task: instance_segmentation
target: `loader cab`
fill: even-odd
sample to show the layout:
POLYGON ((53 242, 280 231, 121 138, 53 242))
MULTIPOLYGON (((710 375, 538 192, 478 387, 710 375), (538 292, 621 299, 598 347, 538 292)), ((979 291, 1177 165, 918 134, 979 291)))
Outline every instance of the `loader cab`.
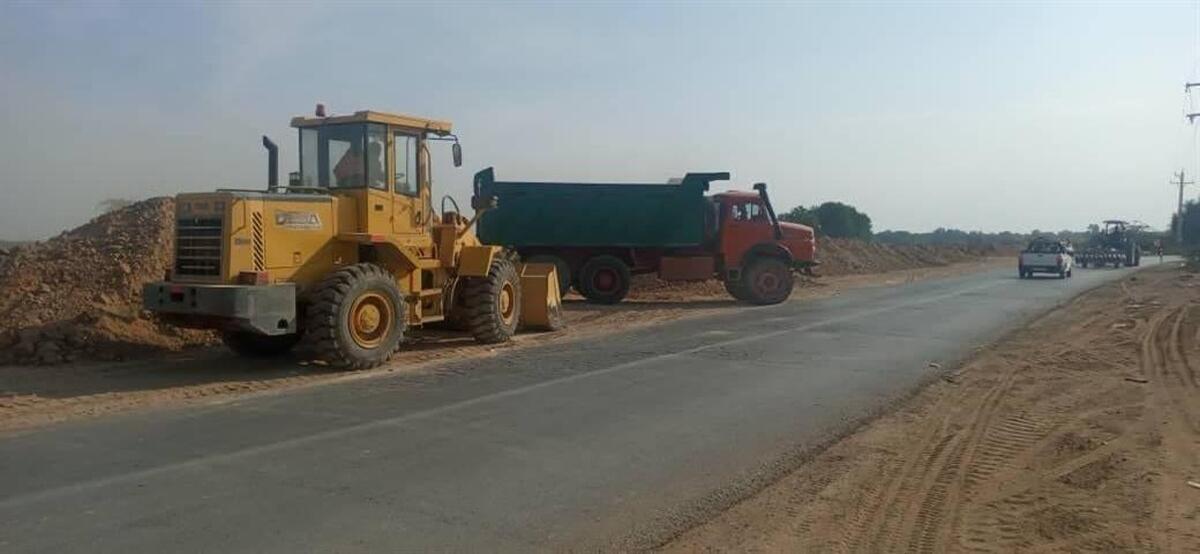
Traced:
POLYGON ((352 115, 327 117, 296 117, 291 124, 299 130, 299 172, 289 182, 288 192, 316 192, 334 195, 347 200, 338 210, 340 220, 354 219, 354 226, 339 225, 343 231, 394 236, 398 242, 419 246, 429 243, 433 216, 431 199, 432 163, 428 142, 434 140, 452 140, 455 166, 461 165, 461 152, 448 122, 361 110, 352 115))

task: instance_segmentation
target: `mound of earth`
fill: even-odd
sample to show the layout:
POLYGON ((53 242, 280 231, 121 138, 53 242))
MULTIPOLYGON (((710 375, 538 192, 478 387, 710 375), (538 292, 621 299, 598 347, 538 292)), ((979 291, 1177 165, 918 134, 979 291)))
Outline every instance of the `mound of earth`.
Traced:
POLYGON ((0 251, 0 364, 25 363, 53 364, 76 359, 120 359, 134 354, 181 349, 186 346, 212 343, 214 337, 209 333, 178 329, 155 321, 141 310, 141 284, 161 278, 170 263, 173 246, 173 199, 154 198, 99 216, 86 224, 48 240, 0 251))
POLYGON ((993 246, 974 247, 959 245, 926 246, 922 245, 893 245, 849 239, 826 238, 818 241, 817 256, 821 263, 816 273, 822 275, 839 275, 862 274, 941 266, 1005 254, 993 246))
MULTIPOLYGON (((943 266, 997 256, 1013 254, 990 245, 980 246, 946 245, 932 246, 910 245, 894 245, 867 242, 853 239, 818 238, 817 257, 820 263, 814 272, 820 276, 833 276, 871 274, 943 266)), ((722 283, 715 281, 693 282, 665 282, 652 275, 639 275, 634 277, 630 295, 630 299, 647 300, 661 300, 673 297, 716 297, 727 296, 722 283)))

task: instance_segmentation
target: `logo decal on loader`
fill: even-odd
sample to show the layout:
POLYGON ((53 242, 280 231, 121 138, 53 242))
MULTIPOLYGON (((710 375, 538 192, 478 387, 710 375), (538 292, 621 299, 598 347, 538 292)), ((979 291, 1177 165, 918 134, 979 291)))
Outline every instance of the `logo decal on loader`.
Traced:
POLYGON ((312 212, 304 212, 282 211, 277 210, 275 213, 275 222, 277 226, 293 229, 309 230, 320 229, 322 225, 318 215, 312 212))

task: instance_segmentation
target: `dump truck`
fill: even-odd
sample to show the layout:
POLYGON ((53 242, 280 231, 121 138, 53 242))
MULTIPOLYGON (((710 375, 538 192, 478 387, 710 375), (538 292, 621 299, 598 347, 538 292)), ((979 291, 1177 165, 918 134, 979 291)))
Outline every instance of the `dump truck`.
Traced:
POLYGON ((519 264, 515 255, 480 241, 471 229, 479 215, 494 205, 494 199, 475 198, 476 214, 469 220, 455 209, 434 213, 430 142, 450 141, 454 166, 461 166, 461 148, 449 122, 371 110, 329 117, 320 105, 313 117, 294 117, 290 124, 298 130, 299 171, 291 174, 285 187, 278 184, 278 148, 267 136, 262 139, 268 153, 267 190, 219 189, 213 192, 179 194, 176 199, 176 246, 173 263, 165 280, 144 285, 143 307, 169 322, 183 327, 216 329, 233 352, 249 356, 277 356, 301 344, 318 360, 339 368, 365 368, 383 363, 398 348, 407 329, 440 322, 452 322, 482 343, 507 342, 520 326, 553 329, 563 325, 554 265, 519 264))
POLYGON ((1085 248, 1074 257, 1076 262, 1081 268, 1110 266, 1117 268, 1122 266, 1131 267, 1139 266, 1142 250, 1139 240, 1139 235, 1129 222, 1121 220, 1105 220, 1100 233, 1091 236, 1085 248))
POLYGON ((729 173, 689 173, 677 182, 658 184, 542 182, 504 182, 495 180, 493 167, 476 173, 473 186, 477 198, 495 198, 498 206, 480 216, 479 237, 486 243, 500 245, 517 252, 523 260, 557 266, 560 292, 572 287, 590 302, 608 304, 620 302, 629 292, 632 275, 655 273, 665 281, 720 279, 732 297, 751 304, 774 304, 787 300, 793 288, 795 271, 810 271, 815 264, 815 238, 811 227, 779 221, 769 199, 766 184, 755 184, 754 192, 734 191, 706 195, 712 182, 729 180, 729 173))

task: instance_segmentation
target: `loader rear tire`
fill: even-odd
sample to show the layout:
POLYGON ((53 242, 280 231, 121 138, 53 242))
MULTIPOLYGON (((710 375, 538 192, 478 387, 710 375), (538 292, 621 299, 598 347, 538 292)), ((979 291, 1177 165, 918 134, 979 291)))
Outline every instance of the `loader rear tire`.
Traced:
POLYGON ((590 258, 580 269, 575 288, 590 302, 600 304, 617 304, 626 297, 630 289, 631 283, 631 271, 624 261, 614 256, 608 255, 601 255, 590 258))
POLYGON ((317 358, 333 367, 343 369, 363 369, 377 366, 387 361, 397 349, 406 329, 407 310, 403 297, 392 275, 380 266, 368 263, 359 263, 339 269, 329 274, 313 291, 305 316, 305 341, 317 358))
POLYGON ((464 283, 463 298, 467 329, 480 344, 502 343, 510 340, 517 330, 520 321, 522 300, 519 276, 515 265, 509 257, 497 256, 493 260, 487 277, 468 277, 464 283))
POLYGON ((284 335, 265 335, 257 333, 242 331, 226 331, 221 334, 222 341, 230 350, 240 356, 250 358, 267 358, 280 356, 289 352, 299 341, 300 335, 296 333, 284 335))
POLYGON ((737 286, 745 296, 744 301, 754 304, 761 305, 778 304, 788 299, 794 286, 794 277, 791 270, 783 260, 772 257, 757 257, 747 263, 741 274, 741 278, 737 286))

